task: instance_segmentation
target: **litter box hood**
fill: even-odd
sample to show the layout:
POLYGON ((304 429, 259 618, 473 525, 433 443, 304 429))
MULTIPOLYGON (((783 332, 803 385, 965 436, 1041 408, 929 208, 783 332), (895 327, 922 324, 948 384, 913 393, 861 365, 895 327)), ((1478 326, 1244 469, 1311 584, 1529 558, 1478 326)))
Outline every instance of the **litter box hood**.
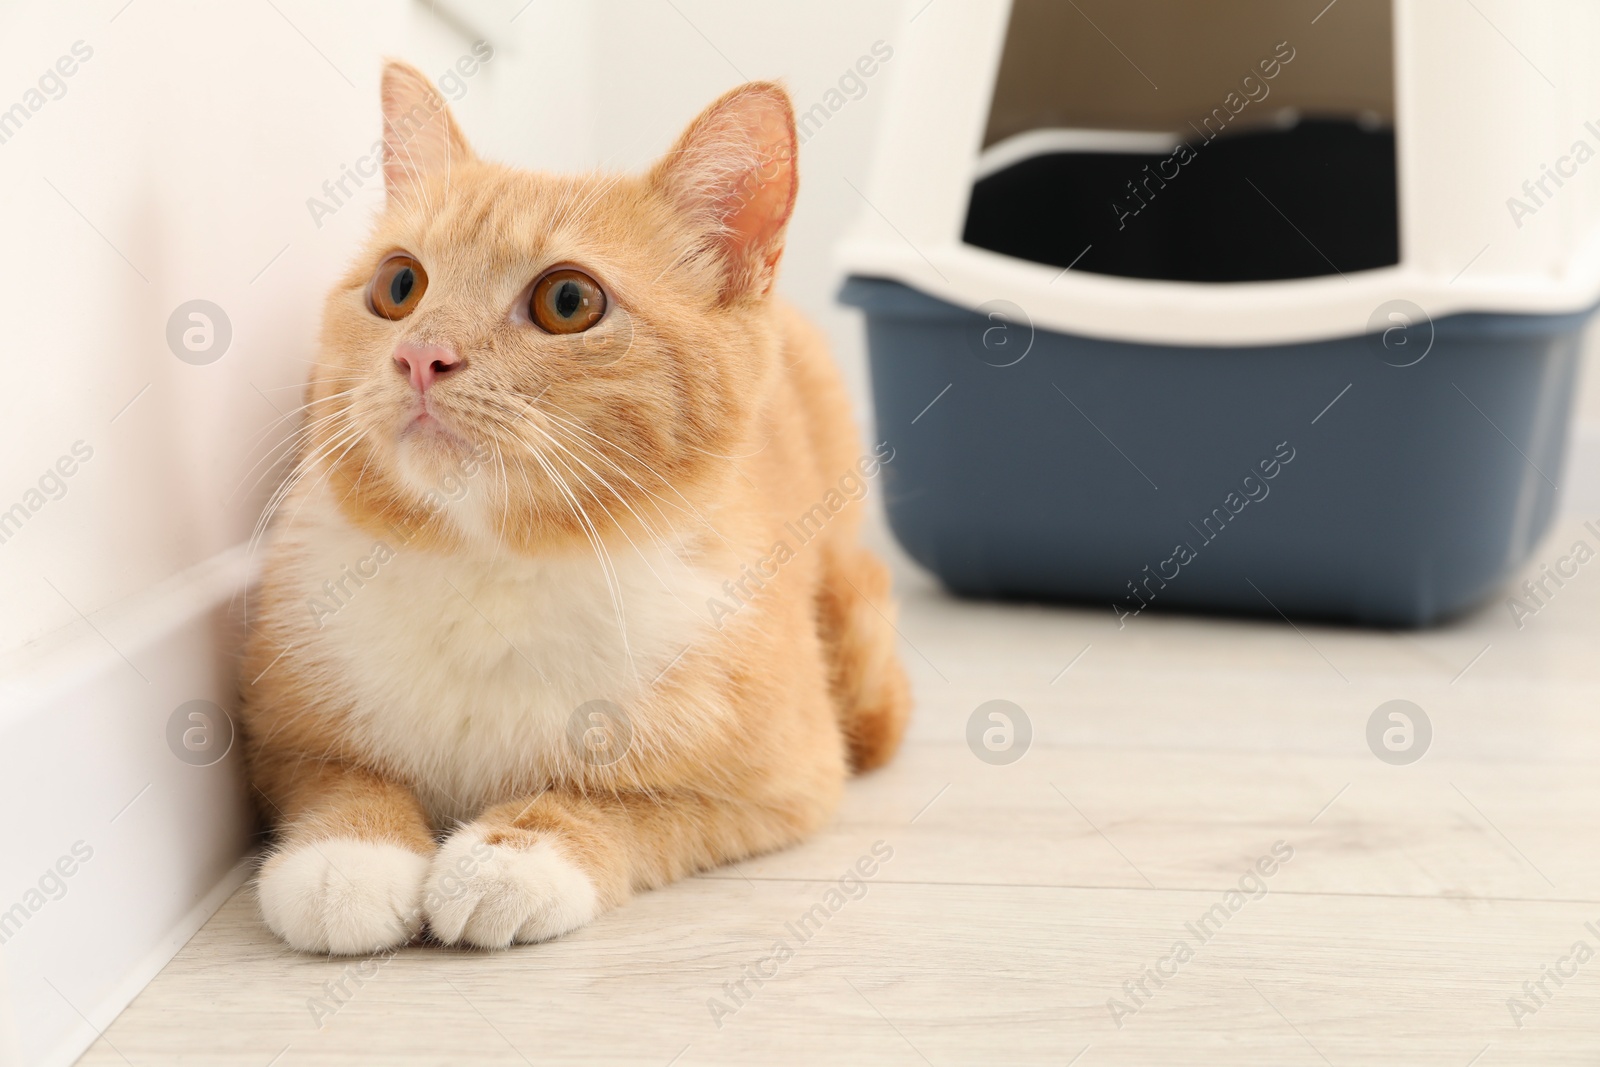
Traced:
MULTIPOLYGON (((1064 8, 1029 0, 968 0, 926 8, 909 27, 869 177, 857 187, 865 203, 838 256, 845 274, 890 279, 970 310, 997 298, 1013 302, 1038 327, 1089 337, 1196 347, 1300 343, 1369 333, 1374 311, 1394 300, 1410 300, 1435 319, 1457 312, 1560 314, 1585 310, 1600 299, 1600 66, 1587 54, 1600 35, 1600 5, 1576 0, 1547 0, 1534 11, 1509 3, 1442 4, 1428 0, 1342 0, 1336 7, 1243 0, 1201 8, 1152 1, 1064 8), (1021 19, 1051 19, 1109 56, 1105 82, 1087 121, 1052 122, 1043 107, 1038 126, 1098 126, 1099 139, 1126 147, 1180 138, 1201 145, 1206 115, 1231 103, 1222 90, 1187 88, 1149 34, 1120 35, 1112 19, 1155 18, 1160 11, 1181 11, 1180 19, 1226 31, 1231 17, 1254 34, 1231 49, 1262 61, 1291 52, 1256 111, 1258 121, 1295 107, 1312 116, 1330 110, 1374 120, 1372 105, 1316 97, 1319 65, 1336 65, 1363 18, 1392 36, 1384 44, 1385 74, 1392 53, 1392 84, 1381 87, 1389 112, 1375 117, 1394 129, 1399 255, 1395 265, 1287 280, 1214 283, 1121 278, 1003 255, 962 242, 975 180, 995 169, 997 153, 1019 157, 1059 139, 1094 137, 1073 129, 1040 129, 998 138, 994 110, 1012 60, 1021 19), (1516 49, 1495 28, 1515 31, 1516 49)), ((1251 60, 1241 60, 1237 74, 1263 80, 1251 60)))

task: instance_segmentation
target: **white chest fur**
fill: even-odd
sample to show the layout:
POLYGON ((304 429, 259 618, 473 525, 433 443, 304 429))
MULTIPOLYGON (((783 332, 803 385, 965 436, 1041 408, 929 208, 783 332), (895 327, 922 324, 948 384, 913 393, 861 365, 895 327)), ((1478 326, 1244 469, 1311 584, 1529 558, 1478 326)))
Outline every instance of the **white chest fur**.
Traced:
MULTIPOLYGON (((312 500, 284 535, 295 563, 287 576, 304 613, 296 625, 327 683, 351 709, 347 739, 360 753, 413 785, 437 821, 469 817, 486 804, 537 786, 581 757, 568 730, 575 711, 590 701, 606 699, 637 713, 639 694, 709 627, 706 605, 721 583, 663 548, 613 546, 609 574, 592 551, 550 558, 448 556, 377 538, 350 525, 330 503, 312 500)), ((650 724, 632 722, 636 737, 650 724)))

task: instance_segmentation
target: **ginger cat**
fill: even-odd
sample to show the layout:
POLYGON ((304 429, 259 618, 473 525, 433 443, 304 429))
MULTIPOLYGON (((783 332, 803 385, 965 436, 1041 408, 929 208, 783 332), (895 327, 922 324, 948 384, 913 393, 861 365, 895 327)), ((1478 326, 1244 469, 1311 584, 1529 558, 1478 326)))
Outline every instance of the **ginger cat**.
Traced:
POLYGON ((820 336, 771 293, 797 188, 793 110, 781 86, 751 82, 713 103, 645 175, 553 176, 477 160, 426 77, 393 62, 383 72, 386 207, 365 250, 329 295, 295 471, 273 501, 276 518, 244 668, 243 730, 252 780, 277 839, 258 876, 265 922, 290 945, 309 952, 367 953, 406 943, 425 927, 437 940, 492 948, 559 937, 643 889, 801 840, 830 817, 847 773, 883 765, 898 746, 908 712, 909 688, 895 652, 887 568, 856 544, 857 500, 887 455, 861 452, 841 383, 820 336))

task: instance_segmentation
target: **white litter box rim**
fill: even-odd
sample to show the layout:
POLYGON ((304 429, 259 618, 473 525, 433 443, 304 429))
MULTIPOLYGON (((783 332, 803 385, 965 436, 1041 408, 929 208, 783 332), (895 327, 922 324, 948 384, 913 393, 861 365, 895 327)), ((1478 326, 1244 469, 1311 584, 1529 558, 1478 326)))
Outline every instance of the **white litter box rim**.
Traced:
POLYGON ((1374 315, 1399 299, 1415 305, 1431 320, 1458 313, 1567 314, 1592 308, 1600 291, 1600 240, 1593 239, 1564 279, 1500 277, 1449 282, 1403 265, 1338 275, 1266 282, 1222 283, 1162 282, 1085 273, 1026 261, 961 244, 917 249, 857 238, 843 241, 837 255, 846 275, 893 280, 969 311, 1002 299, 1018 307, 1028 325, 1064 333, 1112 340, 1193 347, 1288 344, 1362 335, 1385 328, 1374 324, 1374 315))
POLYGON ((1198 347, 1296 343, 1372 333, 1393 301, 1409 301, 1433 319, 1456 313, 1563 314, 1585 310, 1600 301, 1600 160, 1589 164, 1524 227, 1513 225, 1506 200, 1580 136, 1600 149, 1600 112, 1586 114, 1585 102, 1600 98, 1600 66, 1582 58, 1580 38, 1600 37, 1600 4, 1554 0, 1519 23, 1531 46, 1562 64, 1559 95, 1467 6, 1394 0, 1401 263, 1391 267, 1301 279, 1238 283, 1190 283, 1123 278, 1019 260, 965 244, 959 239, 974 179, 1051 145, 1112 151, 1176 142, 1157 132, 1037 130, 980 150, 1010 8, 1009 0, 968 0, 964 4, 938 5, 909 26, 906 46, 897 49, 883 121, 856 224, 836 249, 836 264, 843 275, 885 278, 973 311, 993 300, 1009 300, 1034 326, 1071 334, 1142 343, 1198 347), (1477 140, 1445 121, 1463 115, 1482 117, 1477 140))

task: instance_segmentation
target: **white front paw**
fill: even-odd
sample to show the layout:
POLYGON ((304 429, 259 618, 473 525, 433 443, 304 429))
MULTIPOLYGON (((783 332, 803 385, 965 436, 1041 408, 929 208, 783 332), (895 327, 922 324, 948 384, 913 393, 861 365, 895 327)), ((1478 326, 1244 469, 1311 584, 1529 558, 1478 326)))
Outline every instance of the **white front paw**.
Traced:
POLYGON ((428 859, 398 845, 347 838, 334 838, 294 845, 271 856, 262 867, 257 887, 262 913, 269 927, 291 946, 303 951, 342 954, 369 953, 405 944, 420 930, 422 885, 428 869, 428 859))
POLYGON ((450 837, 435 856, 423 899, 431 931, 440 941, 492 948, 551 939, 587 923, 599 912, 597 892, 590 877, 564 855, 555 841, 545 838, 528 848, 487 845, 480 827, 466 826, 450 837))

